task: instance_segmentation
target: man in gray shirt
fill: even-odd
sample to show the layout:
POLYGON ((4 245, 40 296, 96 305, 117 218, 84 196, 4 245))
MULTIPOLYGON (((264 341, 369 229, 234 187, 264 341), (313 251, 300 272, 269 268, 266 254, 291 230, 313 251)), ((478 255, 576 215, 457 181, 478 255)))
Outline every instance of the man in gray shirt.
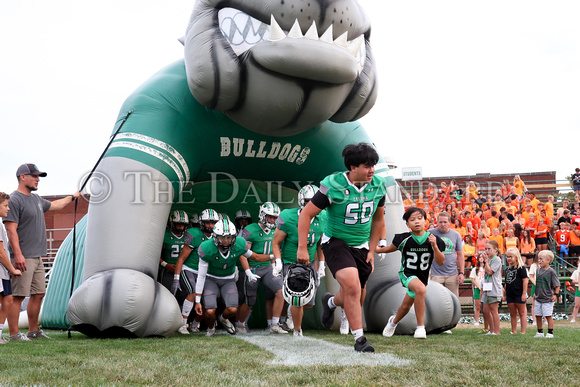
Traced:
POLYGON ((443 265, 439 265, 434 261, 431 267, 430 280, 440 283, 452 292, 459 298, 459 284, 463 283, 465 278, 464 270, 465 264, 463 249, 463 242, 460 235, 457 231, 450 229, 450 220, 451 216, 446 212, 441 212, 437 218, 438 227, 433 229, 429 230, 432 234, 438 236, 445 242, 446 248, 443 252, 445 256, 445 261, 443 265))
POLYGON ((15 268, 22 272, 22 276, 12 278, 13 294, 13 303, 8 315, 10 335, 10 340, 26 340, 47 337, 38 326, 39 315, 42 301, 46 291, 44 266, 40 258, 47 254, 46 226, 43 212, 60 210, 82 195, 79 192, 51 202, 32 192, 37 190, 40 177, 45 177, 47 174, 38 170, 35 164, 23 164, 17 169, 18 189, 10 195, 9 204, 10 210, 7 217, 3 219, 10 243, 11 253, 15 268), (29 331, 27 337, 19 332, 18 323, 21 305, 26 296, 30 296, 27 308, 29 327, 29 331))

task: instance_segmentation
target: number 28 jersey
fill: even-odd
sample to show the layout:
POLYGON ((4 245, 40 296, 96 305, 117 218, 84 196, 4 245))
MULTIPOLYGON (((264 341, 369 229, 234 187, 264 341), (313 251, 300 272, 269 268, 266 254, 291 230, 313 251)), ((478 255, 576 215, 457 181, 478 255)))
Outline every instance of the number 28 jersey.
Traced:
MULTIPOLYGON (((401 268, 399 272, 407 277, 415 276, 427 286, 430 268, 434 258, 434 252, 432 247, 428 240, 430 233, 426 231, 422 236, 418 237, 409 232, 394 235, 392 243, 402 254, 401 263, 401 268)), ((446 246, 444 241, 439 237, 435 235, 437 245, 440 251, 444 251, 446 246)))
POLYGON ((313 202, 318 208, 327 209, 327 225, 325 231, 325 236, 341 239, 350 246, 360 246, 368 243, 371 229, 371 220, 377 208, 383 205, 386 192, 386 180, 380 176, 374 175, 371 181, 360 188, 351 183, 345 172, 328 176, 322 180, 318 194, 323 194, 328 200, 327 205, 322 204, 313 197, 313 202))

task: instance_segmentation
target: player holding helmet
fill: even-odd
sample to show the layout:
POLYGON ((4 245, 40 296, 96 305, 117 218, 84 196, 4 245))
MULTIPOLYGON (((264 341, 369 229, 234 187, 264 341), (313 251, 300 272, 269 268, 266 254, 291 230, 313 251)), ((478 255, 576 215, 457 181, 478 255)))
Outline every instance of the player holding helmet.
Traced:
POLYGON ((195 288, 199 261, 198 252, 198 248, 201 243, 211 238, 213 233, 213 229, 216 223, 219 219, 218 214, 214 209, 206 209, 202 211, 200 218, 201 228, 191 228, 186 231, 185 236, 185 243, 176 264, 173 282, 171 290, 174 295, 181 288, 180 281, 185 284, 185 291, 187 295, 182 308, 183 325, 179 329, 179 333, 184 334, 189 334, 189 332, 199 332, 199 323, 201 319, 197 318, 187 327, 187 321, 193 307, 195 299, 195 288))
MULTIPOLYGON (((236 327, 239 332, 247 332, 247 328, 245 322, 250 312, 256 301, 259 282, 263 283, 266 294, 266 300, 271 300, 273 299, 273 304, 270 310, 267 301, 266 302, 266 312, 271 333, 287 333, 279 324, 280 316, 284 305, 284 301, 282 293, 282 280, 281 276, 274 276, 273 269, 271 262, 256 263, 258 262, 250 262, 250 271, 259 279, 255 282, 251 282, 246 277, 245 286, 245 301, 240 307, 238 313, 236 327)), ((247 242, 249 247, 260 254, 272 255, 272 243, 277 220, 280 213, 280 209, 277 204, 270 202, 266 202, 260 207, 259 216, 259 223, 253 223, 247 226, 241 234, 247 242)), ((244 263, 244 257, 239 260, 244 263)))
MULTIPOLYGON (((283 263, 284 284, 283 293, 284 297, 289 304, 290 313, 288 317, 292 319, 295 337, 302 337, 302 331, 301 326, 304 310, 312 308, 315 303, 316 288, 321 278, 325 276, 325 266, 324 257, 319 243, 326 225, 326 210, 312 218, 308 235, 308 242, 309 266, 314 274, 316 286, 311 289, 309 287, 298 294, 288 286, 288 269, 297 262, 296 258, 298 247, 298 219, 301 211, 319 189, 315 186, 310 184, 301 188, 298 194, 298 203, 300 207, 283 210, 279 217, 273 241, 273 250, 275 258, 275 268, 281 268, 283 263), (315 271, 315 256, 318 264, 318 272, 315 271), (307 297, 311 298, 305 303, 307 297), (294 302, 288 300, 293 298, 294 302)), ((308 271, 303 271, 306 276, 308 271)))

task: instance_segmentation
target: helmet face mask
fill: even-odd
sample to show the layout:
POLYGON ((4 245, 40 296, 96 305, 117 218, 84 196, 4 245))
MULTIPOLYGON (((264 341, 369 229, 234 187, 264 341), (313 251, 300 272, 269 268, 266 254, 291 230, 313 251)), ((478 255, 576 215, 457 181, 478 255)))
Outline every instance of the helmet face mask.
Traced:
POLYGON ((226 253, 233 247, 236 241, 236 229, 233 223, 227 219, 223 219, 218 221, 215 225, 213 229, 213 236, 215 244, 221 252, 226 253))
POLYGON ((260 207, 259 218, 259 222, 263 225, 269 230, 275 229, 277 219, 280 214, 280 209, 278 205, 272 202, 266 202, 260 207), (272 221, 273 217, 275 219, 272 221))
POLYGON ((206 209, 202 211, 200 218, 201 228, 203 232, 207 234, 211 234, 216 223, 220 220, 219 215, 215 210, 211 209, 206 209))
POLYGON ((318 191, 318 189, 315 185, 308 184, 301 188, 298 194, 298 203, 300 207, 300 208, 304 208, 306 205, 313 197, 318 191))
POLYGON ((169 219, 171 231, 175 234, 178 235, 182 234, 188 226, 189 222, 188 215, 182 210, 174 210, 171 214, 169 219))
POLYGON ((293 264, 289 266, 283 281, 283 296, 287 303, 293 306, 301 307, 308 304, 315 295, 315 274, 312 268, 307 265, 297 264, 293 264))

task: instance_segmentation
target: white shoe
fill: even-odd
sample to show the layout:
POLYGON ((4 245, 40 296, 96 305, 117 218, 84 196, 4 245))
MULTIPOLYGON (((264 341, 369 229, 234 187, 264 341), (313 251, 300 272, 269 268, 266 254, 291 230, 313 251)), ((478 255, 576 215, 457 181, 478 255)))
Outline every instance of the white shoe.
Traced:
POLYGON ((349 324, 348 320, 344 311, 344 309, 342 309, 341 312, 341 318, 340 329, 340 333, 344 335, 348 335, 349 333, 349 324))
POLYGON ((215 335, 216 333, 215 325, 213 329, 208 328, 207 331, 206 335, 207 337, 211 337, 215 335))
POLYGON ((270 333, 283 334, 288 334, 288 332, 283 329, 279 324, 280 323, 273 323, 270 327, 269 331, 270 333))
POLYGON ((293 332, 293 336, 296 337, 303 337, 303 334, 301 329, 298 331, 294 330, 293 332))
POLYGON ((244 334, 248 333, 248 330, 246 325, 244 324, 240 324, 236 323, 236 332, 239 333, 244 334))
POLYGON ((475 322, 474 325, 474 326, 478 326, 481 324, 479 322, 475 322))
POLYGON ((183 325, 178 329, 178 333, 185 335, 191 334, 190 333, 187 328, 187 325, 185 324, 183 325))
POLYGON ((546 338, 554 338, 554 335, 550 333, 547 333, 545 337, 546 338))
POLYGON ((539 332, 537 332, 534 337, 537 338, 539 337, 544 338, 544 334, 539 332))
POLYGON ((448 334, 452 334, 452 331, 451 330, 447 330, 442 333, 448 334))
POLYGON ((537 322, 534 320, 532 323, 532 325, 537 325, 537 322))
POLYGON ((236 330, 233 324, 227 319, 223 317, 224 316, 220 314, 218 317, 218 319, 219 321, 226 330, 228 334, 232 335, 236 334, 236 330))
POLYGON ((287 310, 287 314, 286 323, 287 327, 291 330, 294 330, 294 325, 292 317, 291 310, 292 306, 290 305, 288 305, 287 310))
POLYGON ((394 319, 395 317, 394 315, 390 317, 383 331, 383 336, 388 337, 392 337, 394 334, 396 329, 396 325, 392 327, 391 328, 391 323, 394 319))
POLYGON ((570 320, 570 323, 575 323, 576 321, 577 320, 574 319, 570 320))
POLYGON ((414 333, 414 338, 419 339, 426 339, 426 331, 424 327, 418 327, 414 333))
POLYGON ((189 324, 188 329, 188 331, 192 333, 198 333, 200 332, 199 327, 199 322, 193 321, 189 324))

